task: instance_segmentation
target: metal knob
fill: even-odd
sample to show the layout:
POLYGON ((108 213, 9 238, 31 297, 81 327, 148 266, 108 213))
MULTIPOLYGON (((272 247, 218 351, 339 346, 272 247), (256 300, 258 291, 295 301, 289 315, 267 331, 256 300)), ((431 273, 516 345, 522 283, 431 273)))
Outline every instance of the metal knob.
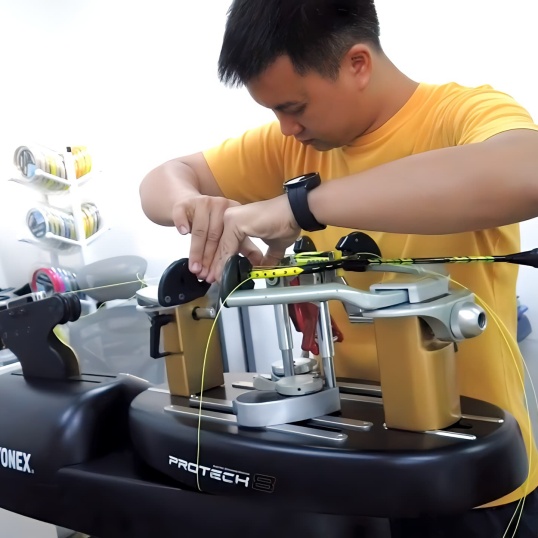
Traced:
POLYGON ((454 336, 457 340, 461 340, 478 336, 484 331, 487 325, 487 317, 485 311, 479 306, 472 302, 467 301, 455 304, 453 308, 450 317, 450 328, 454 336))

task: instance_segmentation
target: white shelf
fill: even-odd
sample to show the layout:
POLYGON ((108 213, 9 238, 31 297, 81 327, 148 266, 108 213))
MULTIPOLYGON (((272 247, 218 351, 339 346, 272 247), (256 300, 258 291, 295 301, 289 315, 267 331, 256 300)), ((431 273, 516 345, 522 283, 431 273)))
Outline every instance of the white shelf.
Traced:
POLYGON ((47 195, 55 195, 64 193, 68 193, 71 188, 81 186, 90 180, 92 175, 91 172, 74 180, 69 180, 47 173, 40 169, 36 169, 34 174, 31 178, 27 178, 20 176, 11 178, 8 180, 18 183, 47 195), (60 189, 52 189, 40 184, 44 178, 62 186, 60 189))
POLYGON ((87 248, 109 230, 101 215, 97 217, 95 209, 87 210, 82 208, 85 203, 92 203, 82 197, 82 187, 95 176, 95 172, 89 171, 85 174, 77 178, 77 170, 75 160, 77 156, 69 151, 59 154, 63 160, 66 178, 55 175, 45 171, 41 168, 43 164, 30 170, 15 168, 16 172, 9 180, 39 193, 41 201, 37 205, 50 212, 41 216, 45 223, 46 228, 41 233, 47 230, 43 237, 35 237, 29 228, 19 237, 19 241, 34 245, 49 252, 52 267, 62 267, 58 257, 75 253, 80 254, 82 266, 87 263, 87 248), (100 227, 91 236, 86 237, 86 228, 95 229, 98 223, 100 227), (51 229, 58 233, 63 233, 63 228, 69 230, 66 237, 52 233, 51 229), (69 217, 61 215, 68 212, 69 217))
POLYGON ((81 241, 75 240, 54 234, 48 231, 43 238, 38 238, 31 236, 21 236, 18 241, 28 243, 48 248, 54 248, 54 241, 63 243, 67 246, 82 248, 89 245, 105 233, 110 230, 110 227, 103 226, 95 233, 89 237, 81 241))

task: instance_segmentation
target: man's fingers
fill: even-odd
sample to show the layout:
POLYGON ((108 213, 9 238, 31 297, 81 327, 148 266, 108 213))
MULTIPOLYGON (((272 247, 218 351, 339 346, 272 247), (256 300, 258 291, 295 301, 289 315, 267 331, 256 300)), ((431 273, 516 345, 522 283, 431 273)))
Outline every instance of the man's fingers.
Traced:
POLYGON ((193 273, 197 275, 201 272, 203 265, 202 265, 209 226, 209 213, 204 211, 196 210, 194 212, 191 228, 191 243, 189 255, 189 270, 193 273))
POLYGON ((202 262, 202 268, 198 275, 199 279, 205 279, 207 276, 215 255, 223 230, 223 210, 213 208, 213 209, 209 215, 209 218, 205 244, 201 264, 202 262))
POLYGON ((207 278, 207 282, 220 281, 220 280, 226 261, 232 256, 240 251, 240 248, 246 238, 239 230, 224 227, 223 233, 220 240, 216 253, 207 278))
POLYGON ((262 264, 263 256, 262 252, 253 242, 250 238, 246 237, 243 241, 240 248, 239 252, 248 259, 253 266, 257 266, 262 264))
POLYGON ((189 269, 201 279, 205 279, 208 273, 214 257, 223 229, 223 215, 226 207, 223 203, 217 204, 210 197, 205 197, 197 200, 196 204, 192 209, 193 215, 191 229, 191 245, 189 259, 189 269))
POLYGON ((281 261, 285 254, 285 248, 279 248, 269 247, 262 259, 259 265, 266 266, 271 266, 278 265, 281 261))
POLYGON ((187 235, 190 231, 190 222, 187 213, 183 207, 175 208, 174 215, 174 223, 177 229, 181 235, 187 235))

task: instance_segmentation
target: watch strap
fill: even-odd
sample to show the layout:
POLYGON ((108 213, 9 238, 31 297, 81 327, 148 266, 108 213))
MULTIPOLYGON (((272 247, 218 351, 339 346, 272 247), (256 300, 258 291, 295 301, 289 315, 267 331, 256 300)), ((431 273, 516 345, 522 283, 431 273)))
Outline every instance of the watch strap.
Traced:
POLYGON ((307 198, 309 190, 305 184, 297 187, 287 189, 287 194, 291 209, 295 219, 302 230, 309 231, 318 231, 326 228, 326 226, 318 222, 312 213, 309 207, 307 198))

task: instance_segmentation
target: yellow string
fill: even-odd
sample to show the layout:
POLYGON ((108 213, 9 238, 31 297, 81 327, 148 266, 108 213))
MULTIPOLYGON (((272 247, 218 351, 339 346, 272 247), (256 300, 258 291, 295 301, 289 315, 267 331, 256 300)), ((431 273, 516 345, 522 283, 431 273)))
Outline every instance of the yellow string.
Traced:
MULTIPOLYGON (((502 320, 488 304, 478 295, 474 294, 480 304, 492 318, 496 325, 506 345, 511 356, 517 373, 522 386, 525 404, 528 414, 529 442, 529 473, 527 477, 526 484, 523 497, 519 500, 515 510, 507 526, 502 538, 506 538, 511 525, 519 511, 517 523, 511 538, 514 538, 520 523, 524 507, 526 497, 529 492, 529 486, 528 479, 531 474, 533 434, 532 424, 530 418, 530 412, 524 378, 518 366, 518 362, 513 351, 514 348, 519 349, 517 342, 502 320), (511 340, 512 346, 510 344, 511 340)), ((524 359, 520 352, 521 363, 523 364, 529 380, 536 404, 538 410, 538 397, 528 368, 524 359)), ((450 277, 451 282, 459 286, 463 289, 468 289, 463 285, 450 277)))
POLYGON ((147 285, 147 284, 143 277, 140 277, 140 275, 138 272, 136 275, 138 282, 140 282, 141 283, 143 288, 148 286, 147 285))
MULTIPOLYGON (((502 538, 506 538, 508 532, 511 525, 519 510, 517 523, 511 538, 514 538, 518 529, 523 512, 526 497, 529 492, 529 486, 528 479, 530 476, 532 465, 532 454, 533 432, 532 424, 530 418, 530 411, 529 404, 525 387, 525 382, 518 367, 516 358, 509 343, 508 337, 514 346, 518 349, 520 348, 514 338, 503 322, 493 310, 480 299, 486 310, 492 317, 501 331, 504 341, 509 349, 519 377, 520 381, 522 385, 525 404, 528 414, 529 442, 529 473, 523 493, 523 497, 519 500, 513 515, 509 522, 506 530, 502 538)), ((526 371, 537 408, 538 408, 538 397, 529 371, 525 361, 520 352, 521 361, 526 371)))
POLYGON ((201 379, 201 388, 199 398, 199 411, 198 416, 197 439, 196 471, 197 488, 201 492, 203 491, 200 486, 199 477, 200 449, 202 410, 203 396, 205 373, 206 364, 208 355, 210 342, 215 328, 223 308, 230 296, 244 284, 252 279, 249 277, 242 282, 233 289, 224 300, 218 309, 210 330, 204 354, 203 361, 201 379))
POLYGON ((143 283, 146 287, 148 281, 155 281, 153 280, 159 281, 161 277, 154 277, 143 280, 139 278, 137 280, 122 282, 90 288, 80 289, 63 292, 61 294, 70 294, 85 293, 90 291, 94 291, 108 288, 130 284, 143 283))

